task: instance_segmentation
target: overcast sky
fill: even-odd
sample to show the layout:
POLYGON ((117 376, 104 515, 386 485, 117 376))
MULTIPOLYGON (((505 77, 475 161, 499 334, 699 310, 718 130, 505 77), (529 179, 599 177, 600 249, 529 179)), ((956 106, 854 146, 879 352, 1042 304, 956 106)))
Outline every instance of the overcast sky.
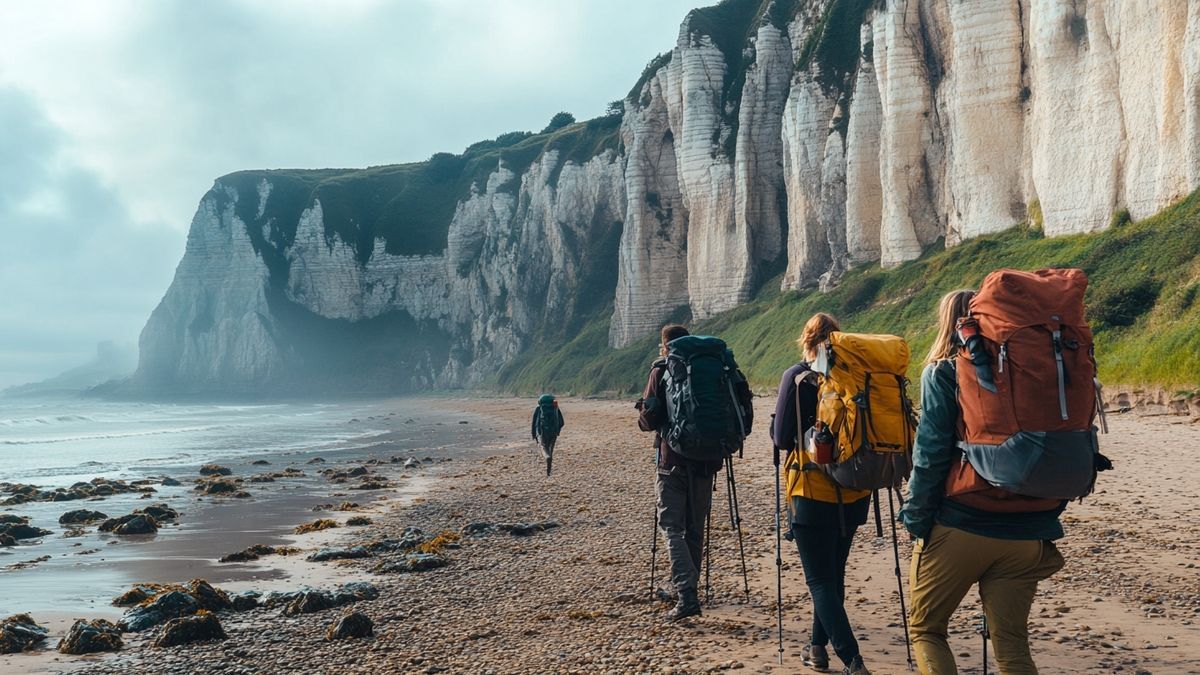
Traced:
POLYGON ((673 45, 680 21, 691 7, 712 4, 699 0, 186 0, 2 0, 0 12, 0 388, 53 375, 88 360, 101 339, 134 344, 142 325, 169 285, 195 206, 215 177, 243 168, 354 167, 421 160, 438 151, 459 151, 472 142, 513 130, 540 130, 554 113, 564 109, 583 119, 601 114, 607 102, 624 96, 650 58, 673 45))

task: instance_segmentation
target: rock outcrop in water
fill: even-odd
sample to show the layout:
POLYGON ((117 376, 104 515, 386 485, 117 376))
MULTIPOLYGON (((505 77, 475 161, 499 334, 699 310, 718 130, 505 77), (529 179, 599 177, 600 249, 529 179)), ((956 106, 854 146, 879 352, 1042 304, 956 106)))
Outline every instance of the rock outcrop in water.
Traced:
POLYGON ((1141 219, 1200 185, 1200 5, 1152 0, 980 0, 976 2, 836 0, 729 0, 686 16, 672 51, 654 60, 623 103, 624 112, 540 135, 510 134, 417 164, 349 171, 250 171, 220 178, 200 203, 174 283, 144 329, 134 389, 177 392, 348 391, 387 391, 480 384, 535 345, 596 338, 606 329, 609 346, 627 346, 671 318, 704 317, 736 307, 779 273, 785 289, 835 285, 848 267, 875 262, 895 266, 942 240, 949 245, 1028 220, 1051 236, 1103 229, 1121 211, 1141 219))

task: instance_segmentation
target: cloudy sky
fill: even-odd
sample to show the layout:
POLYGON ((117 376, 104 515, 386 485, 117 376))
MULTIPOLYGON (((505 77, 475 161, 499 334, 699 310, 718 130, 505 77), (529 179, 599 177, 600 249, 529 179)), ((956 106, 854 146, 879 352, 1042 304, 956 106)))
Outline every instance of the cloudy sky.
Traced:
POLYGON ((681 18, 701 0, 391 0, 5 0, 0 3, 0 387, 47 377, 88 360, 101 339, 134 344, 141 326, 170 283, 194 208, 215 177, 244 168, 355 167, 418 160, 512 130, 540 130, 554 113, 564 109, 583 119, 601 114, 607 102, 624 96, 650 58, 673 45, 681 18))

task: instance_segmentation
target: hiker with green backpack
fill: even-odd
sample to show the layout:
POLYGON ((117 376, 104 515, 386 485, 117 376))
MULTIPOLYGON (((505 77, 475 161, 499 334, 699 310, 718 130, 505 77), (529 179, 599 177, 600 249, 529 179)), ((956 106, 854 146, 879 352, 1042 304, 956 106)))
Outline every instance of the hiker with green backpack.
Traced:
MULTIPOLYGON (((806 359, 787 370, 781 379, 772 429, 777 471, 777 513, 779 497, 779 454, 784 453, 789 536, 797 546, 813 605, 813 629, 801 655, 804 664, 823 673, 829 666, 829 644, 844 664, 843 674, 868 675, 845 609, 845 573, 856 530, 867 522, 872 495, 885 488, 889 495, 908 475, 912 427, 904 377, 908 359, 908 346, 897 336, 842 333, 834 317, 820 312, 808 320, 797 343, 806 359)), ((780 651, 782 657, 782 610, 778 611, 780 651)), ((777 584, 781 584, 781 561, 777 555, 777 584)), ((877 525, 882 536, 877 497, 876 502, 877 525)), ((782 601, 781 585, 776 599, 782 601)))
MULTIPOLYGON (((724 467, 731 469, 731 454, 740 449, 752 425, 751 391, 725 343, 714 337, 693 336, 681 325, 666 325, 661 332, 660 358, 652 364, 643 396, 637 403, 639 429, 656 433, 656 470, 655 548, 660 527, 665 536, 676 603, 666 616, 671 621, 701 614, 698 590, 706 525, 710 516, 715 475, 724 467)), ((731 492, 731 515, 735 511, 736 495, 731 492)))
POLYGON ((543 394, 538 400, 538 404, 534 411, 531 423, 531 433, 533 440, 539 443, 546 463, 546 475, 551 476, 554 446, 561 431, 565 424, 564 418, 556 399, 552 394, 543 394))
POLYGON ((1028 620, 1038 583, 1061 569, 1065 561, 1053 542, 1065 535, 1059 517, 1069 500, 1083 497, 1093 489, 1097 471, 1112 467, 1099 451, 1094 422, 1100 410, 1091 332, 1084 317, 1085 274, 1080 270, 1044 270, 1034 273, 1001 270, 986 277, 980 291, 962 290, 946 294, 939 305, 937 331, 921 378, 922 414, 917 432, 909 500, 900 514, 904 525, 916 540, 910 567, 911 608, 910 631, 920 671, 927 675, 957 673, 955 659, 947 641, 948 621, 972 586, 978 584, 984 612, 983 655, 985 673, 989 636, 1002 675, 1037 674, 1029 647, 1028 620))

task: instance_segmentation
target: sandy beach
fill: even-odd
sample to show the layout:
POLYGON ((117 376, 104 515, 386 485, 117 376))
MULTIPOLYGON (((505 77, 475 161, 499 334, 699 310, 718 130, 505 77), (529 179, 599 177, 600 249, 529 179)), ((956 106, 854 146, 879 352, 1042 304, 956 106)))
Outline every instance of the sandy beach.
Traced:
MULTIPOLYGON (((538 523, 555 525, 524 537, 481 527, 444 552, 448 566, 418 573, 372 574, 372 558, 310 564, 310 577, 282 567, 276 584, 323 587, 346 580, 370 580, 381 596, 340 608, 288 617, 268 608, 219 615, 229 640, 164 649, 149 647, 155 631, 126 635, 126 648, 119 654, 84 658, 32 653, 3 658, 3 672, 172 673, 349 672, 702 672, 729 668, 761 672, 801 672, 799 654, 812 620, 797 555, 784 540, 784 666, 779 666, 775 628, 775 578, 771 449, 763 425, 773 400, 759 397, 757 426, 736 468, 750 590, 744 594, 735 532, 729 527, 723 473, 714 502, 711 575, 713 595, 702 616, 676 625, 662 620, 668 605, 649 600, 653 480, 651 437, 636 430, 631 404, 623 401, 564 400, 567 426, 556 450, 555 475, 547 479, 527 440, 530 401, 511 399, 439 399, 438 405, 482 416, 495 431, 477 458, 429 467, 430 490, 404 499, 394 494, 372 507, 370 527, 331 529, 295 544, 308 549, 401 536, 408 526, 430 533, 462 533, 468 524, 538 523), (351 609, 365 612, 375 622, 374 638, 326 642, 326 627, 351 609)), ((1200 448, 1200 428, 1168 418, 1140 419, 1130 414, 1110 416, 1111 433, 1101 443, 1118 470, 1103 475, 1097 493, 1066 511, 1065 569, 1041 587, 1031 620, 1035 658, 1046 673, 1200 673, 1200 481, 1183 470, 1180 456, 1200 448)), ((868 665, 877 673, 906 672, 890 537, 876 538, 870 524, 857 536, 848 579, 848 605, 868 665)), ((961 673, 982 672, 976 599, 970 595, 951 627, 961 673)), ((229 591, 264 585, 261 580, 220 584, 229 591)), ((907 588, 907 539, 901 535, 901 561, 907 588)), ((664 580, 665 560, 661 549, 657 577, 664 580)), ((116 607, 79 615, 113 615, 116 607)))

